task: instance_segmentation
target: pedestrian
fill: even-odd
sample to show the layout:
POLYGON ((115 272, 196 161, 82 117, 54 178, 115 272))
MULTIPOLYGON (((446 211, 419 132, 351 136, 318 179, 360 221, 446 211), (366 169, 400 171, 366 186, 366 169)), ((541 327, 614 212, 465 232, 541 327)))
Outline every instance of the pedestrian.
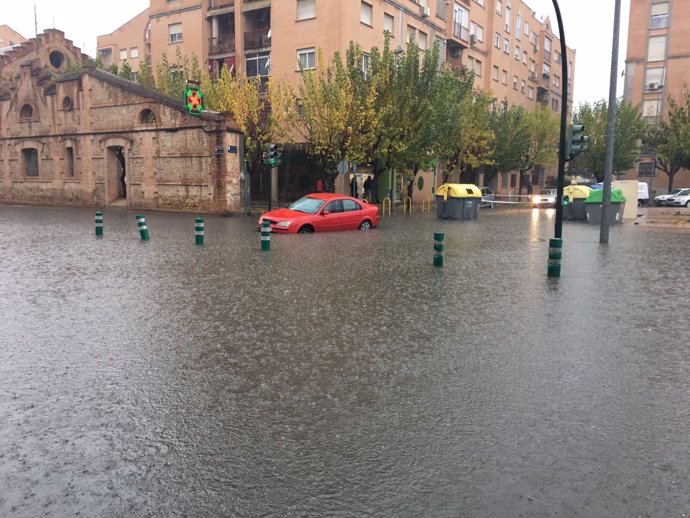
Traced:
POLYGON ((315 185, 316 192, 323 192, 324 187, 324 183, 322 177, 318 177, 320 178, 317 178, 315 185))
POLYGON ((369 202, 373 202, 372 193, 372 177, 367 175, 367 179, 364 181, 363 185, 364 191, 364 195, 365 199, 369 202))
POLYGON ((357 188, 356 177, 352 174, 350 185, 350 194, 351 196, 356 198, 357 196, 357 188))
POLYGON ((407 195, 410 199, 411 201, 413 192, 414 181, 413 177, 408 177, 407 182, 407 195))
POLYGON ((531 196, 533 191, 532 190, 532 185, 529 181, 527 184, 527 193, 530 197, 531 196))

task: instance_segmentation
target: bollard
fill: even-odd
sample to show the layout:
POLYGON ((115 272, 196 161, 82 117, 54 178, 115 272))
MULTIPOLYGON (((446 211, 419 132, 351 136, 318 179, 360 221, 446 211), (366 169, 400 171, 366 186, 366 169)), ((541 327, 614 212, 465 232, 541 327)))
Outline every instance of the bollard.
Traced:
POLYGON ((141 238, 142 242, 149 239, 149 234, 145 219, 143 215, 136 215, 136 217, 140 233, 141 238))
POLYGON ((440 232, 434 232, 434 242, 435 240, 434 249, 435 253, 433 259, 433 265, 437 267, 443 266, 443 257, 442 253, 444 248, 442 242, 444 239, 444 233, 440 232))
POLYGON ((195 218, 195 243, 198 245, 204 245, 204 218, 195 218))
POLYGON ((549 251, 547 273, 548 277, 560 277, 561 266, 561 262, 562 238, 554 238, 549 240, 549 251))
POLYGON ((100 210, 95 213, 95 235, 98 236, 103 236, 104 231, 103 218, 103 214, 100 210))
POLYGON ((261 224, 261 251, 270 251, 270 234, 271 232, 270 227, 270 223, 267 221, 263 221, 261 224))

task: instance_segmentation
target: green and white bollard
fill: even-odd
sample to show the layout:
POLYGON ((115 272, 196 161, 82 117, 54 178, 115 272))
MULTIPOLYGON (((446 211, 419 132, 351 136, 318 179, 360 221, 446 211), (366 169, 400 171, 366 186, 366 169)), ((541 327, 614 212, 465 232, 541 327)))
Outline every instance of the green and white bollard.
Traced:
POLYGON ((261 251, 270 251, 270 236, 271 232, 270 227, 270 223, 267 221, 263 221, 261 225, 261 251))
POLYGON ((198 245, 204 245, 204 218, 195 218, 195 243, 198 245))
POLYGON ((104 231, 103 214, 100 210, 95 213, 95 235, 98 236, 102 236, 104 235, 104 231))
POLYGON ((136 217, 140 233, 141 238, 142 242, 149 239, 149 234, 145 219, 143 215, 136 215, 136 217))
POLYGON ((438 232, 434 232, 434 239, 435 242, 434 247, 434 251, 435 253, 433 259, 433 265, 437 267, 443 267, 443 257, 442 253, 444 249, 442 242, 444 239, 444 233, 438 232))
POLYGON ((562 238, 554 238, 549 240, 549 254, 547 272, 548 277, 560 277, 562 250, 562 238))

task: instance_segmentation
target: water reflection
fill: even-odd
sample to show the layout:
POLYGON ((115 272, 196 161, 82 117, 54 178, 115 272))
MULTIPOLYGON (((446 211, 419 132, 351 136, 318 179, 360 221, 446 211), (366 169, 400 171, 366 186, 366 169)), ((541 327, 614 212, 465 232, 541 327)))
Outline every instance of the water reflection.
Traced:
POLYGON ((686 490, 690 416, 685 412, 689 317, 677 308, 687 301, 688 271, 679 267, 690 246, 683 231, 656 231, 625 225, 612 229, 610 246, 598 246, 598 226, 565 222, 563 276, 557 283, 546 278, 547 243, 554 230, 549 210, 509 209, 481 210, 478 222, 439 221, 431 214, 394 215, 373 232, 273 237, 271 251, 263 254, 253 218, 206 218, 206 245, 194 246, 192 215, 147 213, 152 240, 141 243, 132 212, 106 210, 104 239, 93 237, 93 213, 88 210, 0 207, 4 230, 0 237, 0 314, 4 315, 0 336, 0 474, 0 516, 108 515, 443 516, 676 514, 690 504, 686 490), (445 231, 445 267, 433 268, 433 231, 445 231))

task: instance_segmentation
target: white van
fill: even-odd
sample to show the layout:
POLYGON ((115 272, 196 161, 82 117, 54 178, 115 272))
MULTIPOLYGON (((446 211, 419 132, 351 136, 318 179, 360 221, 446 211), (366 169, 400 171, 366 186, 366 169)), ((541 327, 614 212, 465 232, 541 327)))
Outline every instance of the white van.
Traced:
POLYGON ((649 199, 649 187, 647 183, 642 181, 638 181, 638 193, 637 197, 638 201, 638 206, 648 203, 649 199))

